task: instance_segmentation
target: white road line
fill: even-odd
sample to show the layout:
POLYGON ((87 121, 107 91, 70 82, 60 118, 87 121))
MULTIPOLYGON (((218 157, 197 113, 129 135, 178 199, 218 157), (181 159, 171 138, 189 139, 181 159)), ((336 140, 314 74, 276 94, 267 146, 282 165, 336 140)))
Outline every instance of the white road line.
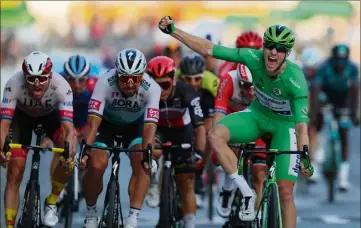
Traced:
POLYGON ((349 220, 342 218, 336 215, 321 215, 320 217, 322 221, 323 221, 328 224, 345 224, 349 223, 349 220))

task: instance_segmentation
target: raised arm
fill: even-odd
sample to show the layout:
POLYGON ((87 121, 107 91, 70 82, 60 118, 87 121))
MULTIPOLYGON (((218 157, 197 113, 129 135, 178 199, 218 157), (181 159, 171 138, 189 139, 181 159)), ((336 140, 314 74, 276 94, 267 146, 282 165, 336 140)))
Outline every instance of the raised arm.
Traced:
POLYGON ((165 16, 160 20, 159 24, 159 28, 162 32, 170 35, 178 40, 194 51, 203 56, 212 56, 218 59, 234 62, 244 63, 242 56, 245 56, 246 52, 248 52, 248 49, 244 49, 230 48, 218 45, 213 44, 211 41, 195 36, 175 27, 173 20, 169 16, 165 16))

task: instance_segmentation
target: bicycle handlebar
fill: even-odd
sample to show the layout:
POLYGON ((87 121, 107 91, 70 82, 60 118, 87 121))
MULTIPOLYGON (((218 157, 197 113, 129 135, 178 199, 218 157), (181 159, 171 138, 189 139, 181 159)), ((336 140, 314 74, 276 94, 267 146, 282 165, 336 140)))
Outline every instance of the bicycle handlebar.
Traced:
POLYGON ((8 144, 11 150, 12 149, 30 149, 44 151, 51 151, 55 153, 62 153, 66 150, 64 148, 50 147, 33 146, 29 146, 21 144, 14 143, 10 143, 8 144))
POLYGON ((158 149, 162 149, 166 148, 177 149, 175 148, 188 149, 192 147, 193 146, 189 143, 184 143, 176 145, 171 143, 173 142, 167 142, 165 143, 158 144, 153 148, 158 149))
POLYGON ((115 150, 122 152, 148 152, 149 150, 152 151, 152 146, 150 143, 147 148, 148 149, 135 149, 123 148, 118 146, 108 147, 98 146, 86 144, 84 145, 86 149, 97 149, 114 151, 115 150), (150 144, 150 148, 149 146, 150 144))
POLYGON ((113 151, 126 152, 143 152, 143 153, 147 152, 148 154, 148 164, 151 165, 152 163, 152 144, 148 144, 146 149, 135 149, 123 148, 119 146, 107 147, 91 145, 87 144, 85 139, 83 139, 82 142, 81 146, 81 150, 78 161, 79 165, 80 164, 82 159, 86 154, 88 157, 88 154, 83 152, 86 149, 97 149, 113 151))
POLYGON ((296 151, 284 151, 277 149, 271 149, 259 150, 249 149, 251 150, 244 149, 243 153, 241 155, 242 157, 246 157, 253 153, 256 154, 256 153, 260 154, 264 154, 267 156, 276 156, 284 154, 299 154, 306 158, 307 163, 307 167, 311 165, 311 163, 309 155, 308 146, 306 145, 304 145, 302 151, 294 150, 296 151))

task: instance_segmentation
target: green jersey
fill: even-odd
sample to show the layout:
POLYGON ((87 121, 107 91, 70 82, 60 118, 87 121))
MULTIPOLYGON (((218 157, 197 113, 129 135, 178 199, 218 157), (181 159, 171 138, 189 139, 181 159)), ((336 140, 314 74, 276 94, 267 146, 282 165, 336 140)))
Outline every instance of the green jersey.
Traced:
POLYGON ((215 58, 246 65, 252 74, 253 82, 255 87, 256 97, 255 101, 251 103, 251 108, 260 112, 265 116, 278 120, 297 123, 308 122, 308 86, 303 72, 299 66, 287 60, 287 65, 283 72, 279 76, 272 80, 267 74, 263 54, 263 50, 259 50, 244 48, 231 48, 215 45, 212 54, 215 58))

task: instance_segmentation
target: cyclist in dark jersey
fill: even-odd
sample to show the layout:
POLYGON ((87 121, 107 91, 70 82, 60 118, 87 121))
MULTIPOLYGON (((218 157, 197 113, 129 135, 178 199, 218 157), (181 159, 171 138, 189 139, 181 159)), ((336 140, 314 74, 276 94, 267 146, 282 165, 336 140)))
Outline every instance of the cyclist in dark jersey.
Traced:
MULTIPOLYGON (((180 63, 180 79, 190 85, 199 93, 201 106, 203 112, 204 118, 204 124, 207 132, 213 127, 214 105, 214 97, 211 92, 206 89, 202 88, 202 82, 206 66, 205 65, 205 61, 203 57, 195 53, 190 55, 183 57, 180 63)), ((195 188, 197 203, 197 207, 202 208, 203 206, 204 190, 202 180, 202 173, 203 169, 199 169, 201 170, 197 170, 195 180, 195 188)))
POLYGON ((313 83, 314 85, 312 95, 314 95, 312 100, 317 102, 312 102, 311 122, 315 127, 320 122, 320 118, 317 118, 317 113, 319 113, 322 101, 331 103, 334 107, 334 116, 338 119, 341 139, 342 155, 342 161, 339 174, 339 187, 341 191, 347 191, 350 185, 348 179, 349 168, 348 157, 348 131, 352 124, 358 125, 359 119, 357 112, 359 101, 359 70, 356 64, 349 59, 350 51, 348 46, 343 44, 338 44, 332 48, 332 54, 330 58, 323 63, 317 72, 313 83), (314 97, 320 94, 326 95, 322 97, 314 97))
MULTIPOLYGON (((200 98, 196 91, 189 85, 180 81, 176 81, 174 76, 175 70, 175 64, 173 60, 164 56, 160 56, 154 58, 149 61, 148 66, 147 73, 154 78, 161 88, 161 100, 159 105, 160 115, 157 132, 157 139, 161 142, 171 141, 173 144, 190 143, 194 144, 194 150, 203 153, 206 141, 206 135, 203 118, 204 118, 200 102, 200 98)), ((194 192, 194 164, 192 164, 194 159, 193 149, 187 150, 181 149, 172 152, 172 164, 174 165, 176 174, 176 182, 179 190, 185 227, 190 228, 195 227, 196 200, 194 192)))

